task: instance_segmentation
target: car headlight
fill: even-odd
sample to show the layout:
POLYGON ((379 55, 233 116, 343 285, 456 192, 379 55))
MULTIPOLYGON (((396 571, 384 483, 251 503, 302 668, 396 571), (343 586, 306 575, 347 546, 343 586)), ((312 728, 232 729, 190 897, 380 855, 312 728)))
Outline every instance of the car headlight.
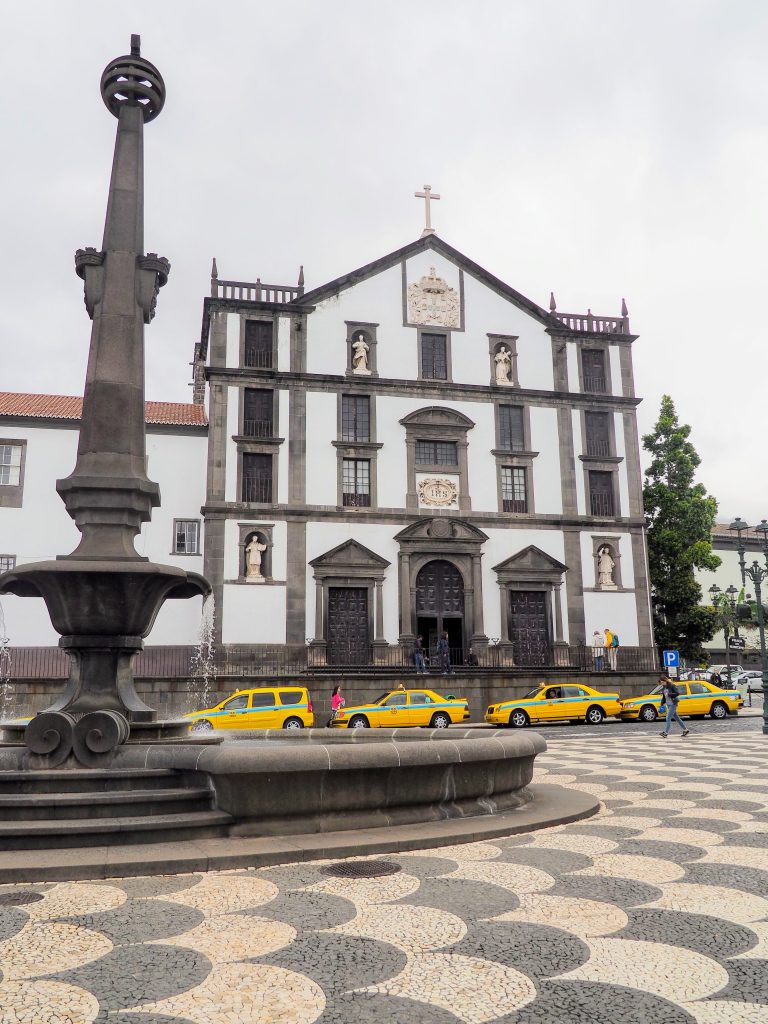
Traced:
POLYGON ((628 708, 633 708, 637 706, 637 702, 629 702, 631 703, 624 704, 623 707, 628 708))

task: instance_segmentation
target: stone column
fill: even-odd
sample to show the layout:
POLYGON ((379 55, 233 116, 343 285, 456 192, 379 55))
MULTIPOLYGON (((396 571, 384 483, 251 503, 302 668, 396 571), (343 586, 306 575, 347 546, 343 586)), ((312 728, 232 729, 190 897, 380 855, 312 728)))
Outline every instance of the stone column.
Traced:
POLYGON ((477 654, 478 649, 487 647, 488 639, 484 629, 484 619, 482 593, 481 555, 472 555, 473 604, 473 633, 470 641, 477 654))
POLYGON ((567 665, 568 661, 568 646, 563 637, 563 624, 562 619, 561 596, 562 583, 553 585, 552 592, 552 600, 554 607, 554 620, 555 638, 553 648, 555 665, 567 665))
POLYGON ((499 581, 501 610, 499 651, 501 655, 500 660, 500 664, 506 666, 514 666, 514 660, 512 644, 509 637, 509 591, 503 582, 499 581))
POLYGON ((400 553, 400 643, 410 643, 414 640, 411 606, 410 569, 410 556, 406 553, 400 553))
POLYGON ((375 630, 373 643, 372 645, 374 662, 385 660, 385 650, 388 646, 387 642, 384 636, 383 615, 383 579, 374 579, 375 591, 375 630))

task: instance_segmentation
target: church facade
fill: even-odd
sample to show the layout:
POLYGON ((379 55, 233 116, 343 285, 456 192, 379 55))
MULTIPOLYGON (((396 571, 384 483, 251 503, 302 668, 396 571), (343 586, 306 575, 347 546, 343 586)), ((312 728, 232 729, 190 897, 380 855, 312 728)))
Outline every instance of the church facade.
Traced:
POLYGON ((198 395, 207 381, 209 396, 208 460, 204 520, 204 572, 213 585, 219 641, 234 645, 309 645, 318 663, 359 665, 383 663, 420 637, 429 649, 446 633, 456 662, 494 656, 503 665, 569 664, 568 649, 592 641, 593 631, 612 628, 625 647, 652 645, 639 447, 628 318, 565 314, 541 308, 427 231, 417 242, 316 289, 220 280, 215 266, 194 361, 198 395))

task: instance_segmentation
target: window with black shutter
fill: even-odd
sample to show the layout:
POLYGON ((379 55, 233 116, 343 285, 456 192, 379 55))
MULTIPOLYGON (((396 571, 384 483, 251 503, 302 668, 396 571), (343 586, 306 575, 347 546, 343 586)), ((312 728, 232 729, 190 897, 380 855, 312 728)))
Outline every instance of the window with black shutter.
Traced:
POLYGON ((607 393, 607 385, 605 355, 604 350, 582 349, 582 367, 584 392, 607 393))
POLYGON ((586 455, 597 457, 607 457, 611 455, 610 431, 609 426, 609 414, 602 412, 591 412, 585 411, 586 455))
POLYGON ((264 389, 245 389, 244 394, 243 425, 243 435, 250 437, 273 437, 273 391, 264 389))
POLYGON ((421 376, 426 379, 447 380, 447 337, 443 334, 422 333, 421 338, 421 376))
POLYGON ((499 410, 499 433, 500 447, 505 450, 518 451, 525 451, 524 422, 524 411, 523 407, 500 405, 499 410))
POLYGON ((247 320, 245 324, 244 357, 244 366, 255 368, 273 368, 273 334, 274 324, 270 321, 247 320))
POLYGON ((589 471, 590 513, 595 516, 614 516, 613 473, 602 471, 589 471))
POLYGON ((242 457, 242 492, 241 501, 249 502, 272 503, 272 455, 249 453, 244 453, 242 457))
POLYGON ((341 440, 351 442, 366 442, 370 440, 370 400, 368 396, 342 395, 341 424, 341 440))

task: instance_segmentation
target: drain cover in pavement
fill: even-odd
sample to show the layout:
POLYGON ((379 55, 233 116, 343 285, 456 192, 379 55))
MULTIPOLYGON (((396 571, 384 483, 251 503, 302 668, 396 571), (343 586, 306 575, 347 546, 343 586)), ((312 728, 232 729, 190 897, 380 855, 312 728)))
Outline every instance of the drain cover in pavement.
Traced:
POLYGON ((398 864, 390 861, 378 860, 340 862, 326 867, 325 872, 336 877, 347 878, 372 878, 390 875, 399 872, 402 867, 398 864))
POLYGON ((15 892, 10 892, 0 893, 0 907, 7 906, 19 906, 32 903, 43 899, 42 894, 32 891, 19 891, 15 892))

